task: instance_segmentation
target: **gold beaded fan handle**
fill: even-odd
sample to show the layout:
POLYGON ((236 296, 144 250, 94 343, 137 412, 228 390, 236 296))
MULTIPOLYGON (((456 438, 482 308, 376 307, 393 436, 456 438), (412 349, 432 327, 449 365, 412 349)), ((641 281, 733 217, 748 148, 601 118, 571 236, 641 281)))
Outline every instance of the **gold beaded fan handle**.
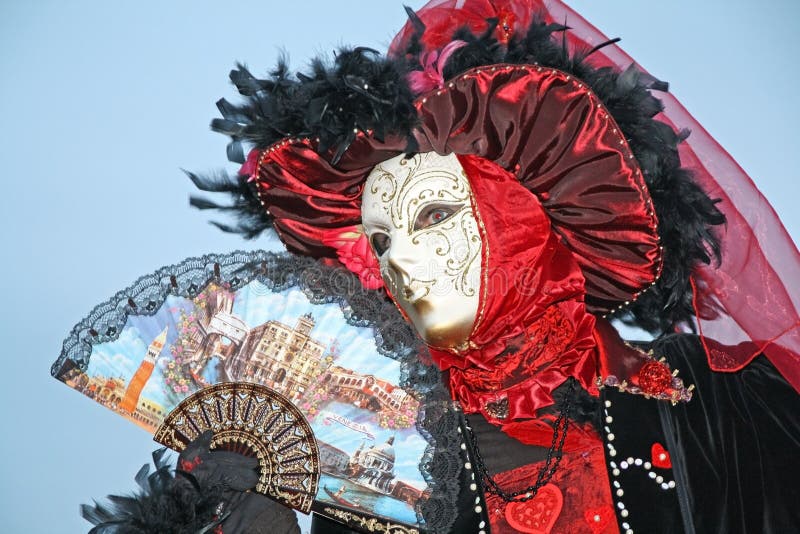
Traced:
POLYGON ((240 382, 227 382, 208 387, 186 398, 170 413, 154 435, 156 441, 179 452, 206 430, 214 431, 211 447, 233 451, 255 457, 259 460, 260 476, 256 490, 292 508, 308 513, 318 490, 320 474, 319 452, 312 428, 297 407, 283 395, 263 385, 240 382))

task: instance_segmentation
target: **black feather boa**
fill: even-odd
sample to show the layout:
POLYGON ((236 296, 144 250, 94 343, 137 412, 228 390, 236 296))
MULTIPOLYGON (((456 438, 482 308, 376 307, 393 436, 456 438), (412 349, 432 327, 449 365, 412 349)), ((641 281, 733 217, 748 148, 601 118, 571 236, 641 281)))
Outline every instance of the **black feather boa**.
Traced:
MULTIPOLYGON (((662 104, 650 91, 665 91, 668 85, 638 71, 633 65, 623 72, 591 66, 587 58, 599 47, 570 55, 564 40, 565 26, 533 21, 526 35, 502 45, 493 37, 495 20, 490 20, 489 30, 478 36, 466 28, 455 31, 453 37, 468 44, 454 52, 443 71, 445 80, 477 66, 500 63, 541 65, 564 71, 585 82, 603 102, 625 134, 643 172, 658 216, 663 259, 663 273, 658 282, 633 302, 614 313, 613 317, 657 335, 670 332, 679 324, 692 325, 693 310, 690 274, 697 264, 719 261, 720 246, 712 228, 726 221, 713 200, 693 181, 690 172, 680 166, 677 146, 687 135, 653 118, 662 110, 662 104)), ((419 36, 425 26, 410 12, 416 30, 402 59, 386 58, 366 48, 342 49, 331 64, 314 60, 310 72, 292 77, 283 59, 267 79, 257 79, 241 64, 229 74, 245 101, 237 106, 221 99, 217 104, 223 118, 212 121, 212 129, 231 136, 228 159, 241 164, 244 160, 243 143, 249 147, 265 148, 284 137, 320 137, 320 151, 333 150, 335 160, 353 140, 355 130, 373 130, 378 138, 390 133, 410 138, 416 119, 412 93, 405 80, 407 72, 420 68, 419 36)), ((223 231, 238 232, 252 239, 272 224, 245 176, 189 176, 200 190, 233 194, 234 204, 224 206, 193 197, 191 203, 199 209, 217 208, 234 212, 240 218, 236 226, 217 224, 223 231)))

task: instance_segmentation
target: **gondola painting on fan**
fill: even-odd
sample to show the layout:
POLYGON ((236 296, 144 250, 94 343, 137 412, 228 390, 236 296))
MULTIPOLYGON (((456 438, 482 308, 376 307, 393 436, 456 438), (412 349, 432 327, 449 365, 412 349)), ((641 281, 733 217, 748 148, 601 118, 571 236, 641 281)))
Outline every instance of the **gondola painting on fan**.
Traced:
POLYGON ((77 365, 55 375, 62 381, 152 433, 165 434, 159 428, 172 412, 187 412, 181 401, 228 382, 244 382, 265 386, 292 405, 308 421, 318 448, 319 478, 315 498, 317 506, 333 505, 411 525, 419 525, 413 504, 423 497, 428 487, 419 468, 428 443, 415 427, 420 401, 401 386, 401 363, 377 351, 374 330, 348 324, 338 303, 313 304, 298 287, 276 291, 256 279, 234 290, 226 285, 212 282, 192 297, 171 294, 151 315, 131 314, 116 338, 93 344, 86 368, 77 365))

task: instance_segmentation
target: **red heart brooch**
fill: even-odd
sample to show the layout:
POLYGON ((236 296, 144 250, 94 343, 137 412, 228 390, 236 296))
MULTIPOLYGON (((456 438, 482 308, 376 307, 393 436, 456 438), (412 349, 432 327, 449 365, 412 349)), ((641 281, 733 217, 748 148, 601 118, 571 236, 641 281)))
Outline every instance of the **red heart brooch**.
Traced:
POLYGON ((584 511, 584 519, 589 526, 593 534, 598 534, 604 531, 605 529, 614 517, 614 510, 609 506, 601 506, 603 507, 591 508, 584 511))
POLYGON ((513 501, 508 503, 505 508, 505 517, 510 526, 520 532, 531 534, 549 534, 562 510, 563 502, 563 495, 558 487, 548 483, 540 488, 535 496, 527 501, 513 501))
POLYGON ((671 468, 671 461, 669 453, 667 452, 661 444, 656 442, 652 446, 651 450, 652 462, 653 466, 666 469, 671 468))

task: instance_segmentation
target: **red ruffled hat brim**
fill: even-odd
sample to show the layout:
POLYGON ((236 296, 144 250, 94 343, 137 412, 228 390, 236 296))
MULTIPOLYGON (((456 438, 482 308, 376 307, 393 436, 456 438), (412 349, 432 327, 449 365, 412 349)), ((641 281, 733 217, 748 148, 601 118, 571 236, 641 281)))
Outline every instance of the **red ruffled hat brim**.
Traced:
MULTIPOLYGON (((420 123, 414 134, 418 151, 475 155, 488 159, 516 175, 522 184, 538 198, 550 217, 555 230, 575 256, 586 279, 587 307, 595 313, 605 313, 636 297, 657 279, 661 267, 657 220, 642 174, 620 129, 598 99, 584 83, 563 72, 534 65, 493 65, 470 70, 448 81, 443 88, 426 94, 415 100, 420 123)), ((262 151, 255 176, 260 201, 274 218, 275 228, 290 250, 311 256, 336 258, 336 251, 324 243, 325 231, 360 224, 360 199, 364 181, 374 165, 407 150, 406 139, 392 138, 380 141, 369 132, 360 132, 335 166, 330 163, 331 155, 316 153, 314 139, 286 139, 262 151)))

